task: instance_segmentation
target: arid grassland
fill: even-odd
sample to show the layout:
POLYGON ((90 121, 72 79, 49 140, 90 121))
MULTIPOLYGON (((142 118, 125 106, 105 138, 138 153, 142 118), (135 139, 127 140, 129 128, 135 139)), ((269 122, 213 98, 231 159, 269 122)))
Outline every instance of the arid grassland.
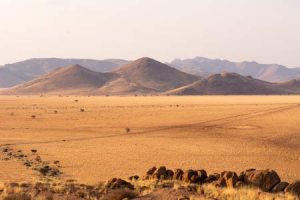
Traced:
MULTIPOLYGON (((7 144, 16 151, 21 150, 25 156, 32 154, 31 150, 36 150, 41 159, 50 162, 59 161, 62 180, 75 179, 80 182, 92 184, 115 177, 126 178, 131 175, 144 173, 151 166, 165 166, 169 168, 198 169, 205 169, 210 173, 231 170, 238 172, 249 168, 264 169, 270 168, 276 170, 282 179, 291 182, 300 178, 300 96, 204 96, 182 97, 70 97, 22 96, 0 96, 0 143, 3 148, 7 144)), ((0 160, 0 181, 33 181, 41 179, 39 173, 26 167, 18 158, 0 160)))

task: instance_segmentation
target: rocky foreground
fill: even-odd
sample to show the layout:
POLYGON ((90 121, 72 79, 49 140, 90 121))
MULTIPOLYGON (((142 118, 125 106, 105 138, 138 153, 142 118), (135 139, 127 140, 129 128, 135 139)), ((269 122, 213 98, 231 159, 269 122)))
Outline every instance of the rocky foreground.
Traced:
POLYGON ((153 167, 148 170, 145 175, 141 177, 137 175, 132 176, 125 180, 118 178, 114 178, 106 182, 102 182, 96 185, 92 185, 78 184, 75 180, 59 181, 49 181, 34 183, 4 183, 0 185, 0 195, 3 200, 20 200, 43 199, 47 200, 56 199, 107 199, 111 200, 132 199, 142 200, 163 199, 177 200, 178 199, 184 200, 191 199, 267 199, 289 199, 300 200, 300 181, 289 183, 282 181, 278 175, 274 170, 263 170, 249 169, 238 174, 232 171, 225 171, 221 173, 207 174, 206 170, 189 170, 183 171, 182 169, 170 170, 163 166, 161 167, 153 167))

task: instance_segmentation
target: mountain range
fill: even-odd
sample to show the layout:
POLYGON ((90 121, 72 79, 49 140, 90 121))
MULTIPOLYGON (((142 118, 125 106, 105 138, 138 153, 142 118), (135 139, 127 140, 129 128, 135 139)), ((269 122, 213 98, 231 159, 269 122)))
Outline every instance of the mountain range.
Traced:
POLYGON ((94 71, 78 64, 71 65, 55 69, 48 73, 40 76, 34 79, 0 91, 0 94, 10 95, 25 94, 42 94, 65 95, 206 95, 215 94, 219 95, 240 94, 296 94, 300 93, 300 80, 293 80, 281 83, 273 83, 256 79, 250 76, 243 76, 239 74, 231 72, 227 72, 205 76, 194 75, 181 71, 170 66, 150 58, 145 57, 134 61, 129 62, 123 61, 119 61, 125 63, 118 67, 112 66, 113 69, 105 72, 94 71))
POLYGON ((100 72, 107 72, 111 71, 124 64, 129 61, 118 59, 95 60, 91 59, 71 59, 49 58, 37 58, 35 59, 31 59, 15 63, 9 64, 3 65, 5 66, 0 66, 0 88, 11 87, 34 79, 42 75, 44 75, 60 67, 64 67, 77 64, 85 67, 93 71, 100 72))
MULTIPOLYGON (((254 78, 270 82, 283 82, 300 78, 300 68, 290 68, 276 64, 261 64, 254 62, 232 62, 227 60, 211 59, 201 57, 197 57, 192 59, 176 59, 169 63, 164 63, 170 66, 184 72, 195 75, 205 77, 212 75, 226 72, 235 73, 245 76, 251 76, 254 78)), ((37 58, 0 66, 0 88, 5 88, 14 86, 32 80, 48 73, 58 68, 77 64, 93 71, 105 73, 106 72, 111 72, 130 62, 126 60, 118 59, 95 60, 91 59, 71 59, 49 58, 37 58)))
POLYGON ((274 64, 260 64, 256 62, 233 62, 226 60, 214 59, 210 59, 201 57, 197 57, 192 59, 186 59, 182 60, 180 59, 176 59, 169 63, 169 65, 178 69, 185 72, 198 75, 204 76, 208 76, 213 74, 227 72, 231 72, 239 74, 245 76, 251 76, 257 79, 272 82, 282 82, 294 79, 300 78, 300 68, 289 68, 282 65, 274 64))

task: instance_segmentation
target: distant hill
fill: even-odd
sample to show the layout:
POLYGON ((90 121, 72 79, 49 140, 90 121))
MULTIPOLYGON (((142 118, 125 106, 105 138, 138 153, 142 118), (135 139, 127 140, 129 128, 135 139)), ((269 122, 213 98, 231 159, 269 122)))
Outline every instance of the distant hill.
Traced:
MULTIPOLYGON (((198 76, 208 77, 208 76, 219 73, 228 72, 237 73, 244 76, 251 76, 257 79, 264 80, 270 82, 283 82, 300 78, 300 68, 288 68, 284 66, 276 64, 261 64, 254 62, 232 62, 227 60, 211 59, 201 57, 197 57, 192 59, 176 59, 173 61, 165 64, 184 72, 198 76)), ((130 62, 126 60, 116 59, 97 60, 89 59, 71 59, 49 58, 36 58, 14 63, 0 66, 0 88, 5 88, 14 86, 29 81, 46 74, 58 68, 77 64, 96 72, 111 72, 130 62)), ((111 85, 129 84, 125 78, 116 82, 111 85)), ((138 86, 130 84, 133 90, 138 86)), ((153 72, 152 77, 157 76, 153 72)), ((147 77, 151 73, 149 70, 147 77)), ((167 71, 164 76, 167 76, 167 71)))
POLYGON ((226 60, 214 59, 210 59, 201 57, 197 57, 192 59, 186 59, 182 60, 180 59, 176 59, 168 64, 169 65, 187 73, 195 74, 203 76, 207 76, 218 73, 228 72, 237 73, 244 76, 251 76, 255 78, 271 82, 282 82, 297 78, 300 78, 300 68, 288 68, 284 66, 276 64, 261 64, 254 62, 233 62, 226 60))
POLYGON ((165 91, 170 89, 179 87, 193 82, 199 78, 193 75, 188 74, 180 71, 165 64, 159 62, 153 59, 145 57, 129 63, 123 66, 115 72, 123 77, 125 77, 132 82, 134 82, 144 87, 152 89, 158 91, 165 91))
POLYGON ((292 94, 297 93, 288 87, 284 87, 284 84, 277 84, 263 81, 253 78, 249 76, 245 77, 235 73, 223 73, 221 74, 216 74, 212 75, 207 78, 197 81, 189 85, 166 92, 165 94, 170 95, 251 95, 258 94, 256 95, 263 94, 292 94))
POLYGON ((31 59, 11 64, 3 65, 5 66, 0 66, 0 88, 11 87, 16 85, 27 81, 32 80, 42 75, 44 75, 60 67, 64 67, 76 64, 83 66, 93 71, 100 72, 108 72, 114 70, 120 66, 125 64, 129 61, 118 59, 97 60, 87 59, 70 59, 48 58, 39 58, 37 59, 31 59))
POLYGON ((28 82, 19 85, 12 88, 8 90, 8 93, 15 94, 28 94, 59 93, 65 93, 84 94, 93 93, 97 89, 113 78, 115 76, 111 73, 105 73, 95 72, 85 68, 79 65, 73 65, 66 67, 57 69, 50 73, 28 82))
POLYGON ((198 77, 185 73, 154 60, 150 58, 142 58, 124 65, 113 72, 107 73, 94 72, 79 65, 74 65, 57 69, 50 73, 25 83, 16 86, 6 90, 2 91, 5 94, 92 94, 97 95, 113 94, 115 95, 159 93, 168 90, 174 89, 191 83, 199 79, 198 77))

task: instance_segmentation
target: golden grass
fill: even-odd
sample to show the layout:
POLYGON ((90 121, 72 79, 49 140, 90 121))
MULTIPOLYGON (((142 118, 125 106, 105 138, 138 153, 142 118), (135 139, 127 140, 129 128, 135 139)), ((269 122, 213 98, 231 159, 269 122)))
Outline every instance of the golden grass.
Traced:
MULTIPOLYGON (((76 179, 81 182, 88 183, 95 183, 115 177, 126 177, 137 174, 142 175, 149 167, 164 165, 169 168, 198 169, 205 169, 210 173, 226 170, 234 170, 238 172, 250 168, 264 169, 269 168, 275 169, 284 180, 292 181, 300 177, 300 134, 299 130, 300 108, 300 96, 225 96, 181 97, 50 97, 25 96, 18 97, 0 96, 0 144, 13 144, 13 149, 22 149, 25 153, 33 149, 37 149, 42 158, 49 161, 59 160, 63 168, 63 179, 76 179), (130 132, 126 132, 126 128, 130 128, 130 132), (84 108, 85 112, 79 110, 84 108), (36 118, 32 119, 33 114, 36 118)), ((28 171, 22 164, 15 161, 0 161, 1 166, 11 166, 0 169, 0 179, 4 181, 31 181, 39 178, 34 171, 28 171)))

